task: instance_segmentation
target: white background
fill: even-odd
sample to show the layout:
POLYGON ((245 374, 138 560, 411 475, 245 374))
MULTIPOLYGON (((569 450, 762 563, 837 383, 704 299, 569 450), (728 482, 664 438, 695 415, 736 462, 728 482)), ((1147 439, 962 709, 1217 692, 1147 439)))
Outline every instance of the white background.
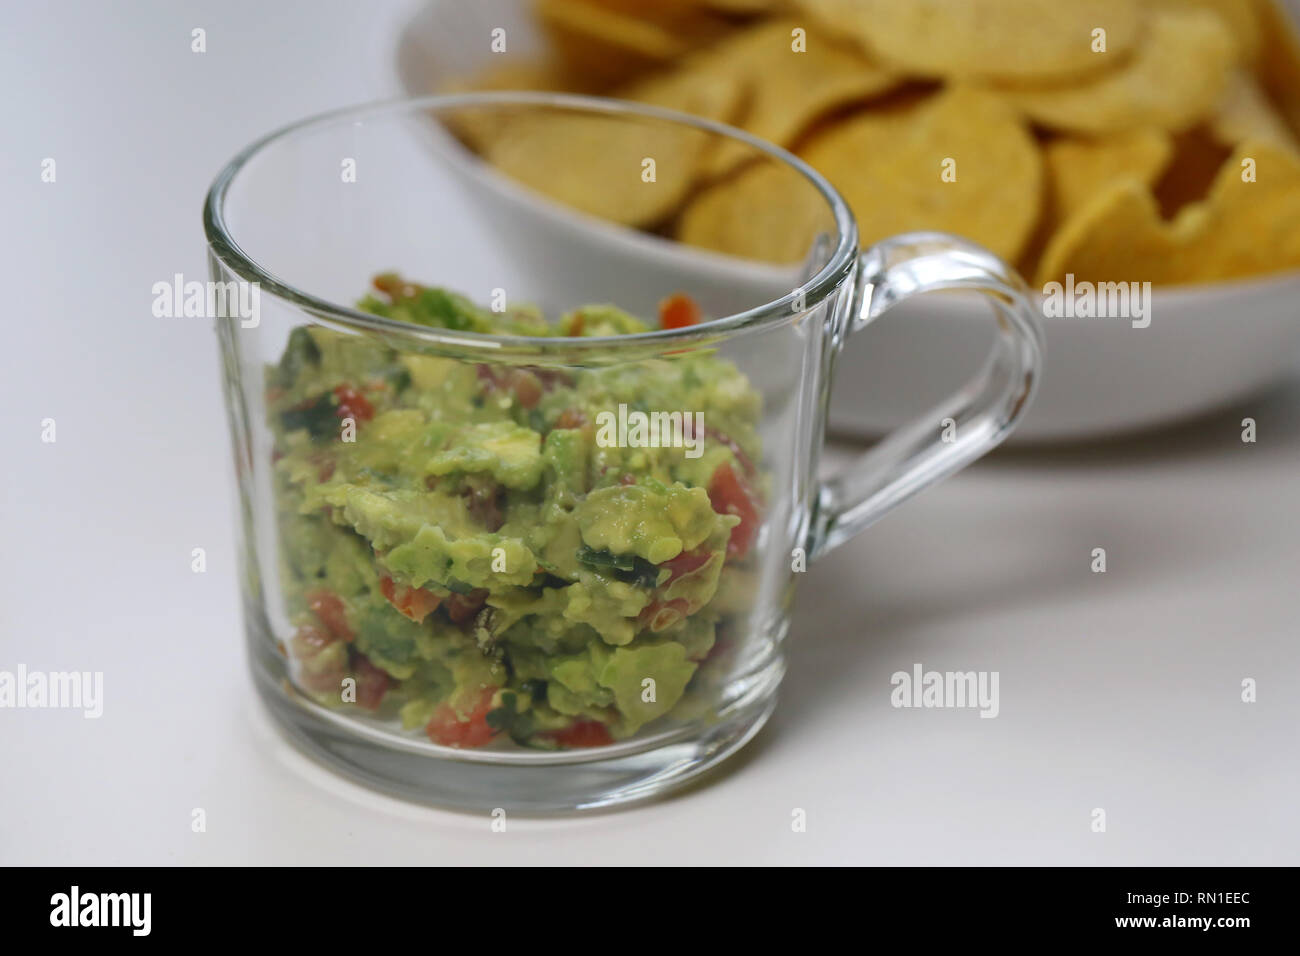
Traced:
POLYGON ((3 572, 0 582, 0 668, 104 671, 104 716, 96 721, 63 711, 0 710, 0 863, 883 863, 1300 863, 1298 575, 1300 387, 1171 431, 1103 446, 999 453, 907 506, 813 569, 802 582, 783 700, 767 730, 711 782, 654 805, 573 820, 515 821, 495 835, 486 817, 436 811, 377 796, 321 769, 284 744, 256 705, 246 673, 233 564, 233 492, 213 333, 207 321, 151 317, 153 282, 205 276, 200 200, 217 169, 251 138, 308 113, 398 93, 391 52, 409 3, 205 2, 8 4, 0 20, 5 115, 0 126, 0 261, 9 291, 3 343, 3 572), (918 662, 934 670, 999 670, 1002 714, 891 709, 889 676, 918 662), (1259 420, 1258 444, 1239 441, 1243 416, 1259 420), (190 29, 207 29, 208 53, 190 53, 190 29), (1089 572, 1092 548, 1107 548, 1108 573, 1089 572), (207 549, 208 573, 190 573, 191 548, 207 549), (40 183, 42 158, 57 159, 57 184, 40 183), (1258 680, 1259 702, 1240 702, 1240 681, 1258 680), (1107 833, 1089 832, 1092 808, 1107 810, 1107 833), (41 419, 57 419, 57 443, 40 442, 41 419), (207 833, 190 832, 194 807, 207 811, 207 833), (807 810, 808 832, 791 832, 794 807, 807 810))

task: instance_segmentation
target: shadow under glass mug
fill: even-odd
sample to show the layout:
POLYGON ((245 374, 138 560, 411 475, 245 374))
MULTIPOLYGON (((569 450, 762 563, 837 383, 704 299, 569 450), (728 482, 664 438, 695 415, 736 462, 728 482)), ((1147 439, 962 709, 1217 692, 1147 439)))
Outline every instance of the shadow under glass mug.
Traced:
POLYGON ((1043 362, 1041 325, 1019 278, 987 250, 934 232, 901 235, 860 252, 852 213, 823 177, 789 153, 727 126, 645 105, 555 94, 495 93, 434 97, 341 110, 289 126, 246 148, 218 174, 203 210, 212 279, 237 304, 216 320, 239 488, 242 594, 251 667, 260 699, 293 742, 334 769, 387 792, 436 805, 533 813, 601 807, 658 795, 695 777, 747 743, 770 715, 781 678, 795 574, 898 504, 998 445, 1028 408, 1043 362), (840 476, 819 482, 818 461, 835 358, 844 340, 900 301, 921 293, 964 290, 987 298, 997 323, 988 364, 945 404, 871 448, 840 476), (765 261, 724 254, 684 223, 710 206, 730 208, 731 228, 772 232, 765 261), (766 187, 735 193, 737 179, 762 176, 766 187))

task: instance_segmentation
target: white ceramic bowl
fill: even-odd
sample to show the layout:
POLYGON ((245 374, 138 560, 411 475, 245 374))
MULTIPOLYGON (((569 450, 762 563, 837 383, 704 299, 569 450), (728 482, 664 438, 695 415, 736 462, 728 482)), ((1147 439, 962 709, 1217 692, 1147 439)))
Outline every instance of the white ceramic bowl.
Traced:
MULTIPOLYGON (((1046 368, 1035 404, 1010 441, 1043 442, 1097 438, 1171 423, 1242 400, 1292 374, 1300 363, 1300 271, 1257 279, 1153 290, 1148 328, 1136 328, 1125 318, 1048 318, 1046 368)), ((841 358, 829 415, 833 432, 871 437, 891 430, 948 395, 982 363, 991 343, 991 316, 968 297, 933 296, 902 305, 879 323, 851 338, 841 358)), ((618 304, 642 311, 676 274, 697 280, 702 272, 716 272, 718 285, 747 283, 737 296, 750 304, 767 289, 778 295, 789 288, 788 270, 762 268, 692 252, 627 229, 612 243, 613 227, 584 220, 509 187, 497 189, 480 177, 479 183, 525 227, 532 217, 569 219, 574 242, 586 244, 601 261, 601 276, 622 295, 618 304)), ((524 0, 431 0, 404 29, 397 48, 397 69, 403 86, 414 96, 432 92, 446 81, 482 70, 493 56, 487 42, 494 27, 506 28, 508 56, 526 57, 541 50, 541 39, 524 0)))

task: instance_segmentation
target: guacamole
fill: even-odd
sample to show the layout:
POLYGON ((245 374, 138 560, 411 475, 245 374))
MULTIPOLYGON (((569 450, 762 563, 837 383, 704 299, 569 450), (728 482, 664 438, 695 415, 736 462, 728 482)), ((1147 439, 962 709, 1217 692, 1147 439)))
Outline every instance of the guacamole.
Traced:
MULTIPOLYGON (((266 369, 267 408, 275 443, 272 469, 281 546, 280 581, 295 631, 286 648, 298 686, 324 705, 367 711, 453 748, 514 744, 551 749, 603 745, 683 716, 706 668, 715 663, 730 609, 737 607, 760 523, 764 478, 758 466, 760 396, 735 366, 707 350, 605 367, 575 368, 493 365, 401 352, 372 337, 304 325, 293 330, 280 361, 266 369), (613 414, 638 414, 672 422, 689 444, 625 440, 629 429, 607 427, 613 414)), ((584 306, 552 324, 531 306, 493 312, 452 293, 381 274, 360 309, 422 326, 496 334, 602 336, 647 331, 648 324, 610 305, 584 306)), ((678 295, 661 306, 661 325, 680 326, 699 318, 694 303, 678 295)))

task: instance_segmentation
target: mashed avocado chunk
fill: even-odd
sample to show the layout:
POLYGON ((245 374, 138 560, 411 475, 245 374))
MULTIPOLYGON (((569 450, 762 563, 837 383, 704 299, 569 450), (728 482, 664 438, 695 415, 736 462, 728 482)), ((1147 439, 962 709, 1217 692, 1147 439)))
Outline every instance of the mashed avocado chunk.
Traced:
MULTIPOLYGON (((764 477, 758 467, 760 395, 734 366, 707 349, 600 367, 546 367, 479 363, 399 351, 375 337, 304 325, 293 330, 279 362, 265 370, 280 543, 280 579, 295 632, 287 644, 298 686, 322 704, 371 712, 447 746, 585 747, 613 743, 651 725, 668 726, 726 626, 761 520, 764 477), (614 445, 598 436, 597 420, 613 411, 683 412, 695 453, 670 444, 614 445)), ((365 311, 418 326, 478 333, 538 336, 609 336, 649 330, 648 324, 608 304, 568 312, 554 326, 531 306, 493 313, 456 294, 385 274, 359 305, 365 311)))

